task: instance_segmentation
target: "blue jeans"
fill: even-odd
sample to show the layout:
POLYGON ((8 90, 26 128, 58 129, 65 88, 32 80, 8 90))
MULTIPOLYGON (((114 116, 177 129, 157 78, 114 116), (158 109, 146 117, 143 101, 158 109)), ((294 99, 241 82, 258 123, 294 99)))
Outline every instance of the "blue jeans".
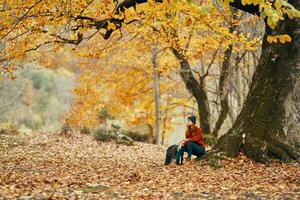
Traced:
POLYGON ((198 156, 196 157, 199 158, 203 155, 205 154, 205 149, 201 147, 201 146, 196 143, 192 142, 188 142, 188 144, 184 147, 183 147, 178 151, 177 151, 176 155, 175 159, 176 157, 176 162, 179 163, 179 160, 180 156, 184 154, 184 152, 187 152, 188 154, 188 158, 191 158, 192 155, 198 156))

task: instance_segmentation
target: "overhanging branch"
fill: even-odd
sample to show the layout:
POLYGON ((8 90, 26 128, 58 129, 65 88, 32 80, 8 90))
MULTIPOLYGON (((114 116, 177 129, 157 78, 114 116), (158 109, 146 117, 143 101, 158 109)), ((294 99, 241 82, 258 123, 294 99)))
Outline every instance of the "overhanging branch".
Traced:
MULTIPOLYGON (((94 23, 93 25, 98 29, 106 29, 106 33, 103 35, 104 39, 108 39, 110 37, 114 30, 110 29, 108 29, 108 24, 111 23, 115 24, 116 28, 119 29, 121 28, 123 23, 125 19, 118 19, 113 17, 108 19, 102 20, 96 20, 92 18, 83 16, 78 16, 77 19, 81 19, 88 20, 94 23)), ((115 14, 116 14, 124 13, 126 8, 127 9, 133 7, 134 7, 138 4, 146 3, 148 1, 146 0, 125 0, 116 7, 114 15, 115 14)), ((250 5, 242 5, 241 0, 234 0, 236 1, 230 3, 230 6, 249 13, 259 15, 259 10, 258 6, 250 5)), ((161 3, 164 0, 155 0, 155 2, 161 3)))

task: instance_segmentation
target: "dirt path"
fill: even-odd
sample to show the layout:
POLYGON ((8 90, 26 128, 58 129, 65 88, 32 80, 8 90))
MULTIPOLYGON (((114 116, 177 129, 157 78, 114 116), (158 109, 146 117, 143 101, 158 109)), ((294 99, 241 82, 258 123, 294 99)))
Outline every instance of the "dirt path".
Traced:
POLYGON ((222 161, 222 167, 217 169, 204 160, 183 166, 163 166, 165 149, 149 144, 137 143, 133 146, 126 146, 113 143, 101 143, 94 141, 91 137, 83 135, 75 135, 69 138, 63 137, 53 133, 34 134, 12 137, 2 136, 2 144, 0 148, 0 199, 15 199, 19 197, 26 199, 158 199, 280 199, 287 198, 300 199, 300 168, 298 163, 286 164, 275 163, 268 166, 255 163, 242 156, 231 160, 222 161))

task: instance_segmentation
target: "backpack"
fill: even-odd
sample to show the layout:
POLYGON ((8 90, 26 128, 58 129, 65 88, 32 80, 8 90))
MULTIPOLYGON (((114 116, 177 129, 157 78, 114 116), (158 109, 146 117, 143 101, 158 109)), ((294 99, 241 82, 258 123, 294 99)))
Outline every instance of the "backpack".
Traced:
MULTIPOLYGON (((166 151, 166 154, 165 165, 169 165, 175 157, 177 152, 178 145, 172 145, 168 147, 166 151)), ((176 162, 178 164, 183 164, 183 154, 182 154, 177 162, 177 159, 176 162)))

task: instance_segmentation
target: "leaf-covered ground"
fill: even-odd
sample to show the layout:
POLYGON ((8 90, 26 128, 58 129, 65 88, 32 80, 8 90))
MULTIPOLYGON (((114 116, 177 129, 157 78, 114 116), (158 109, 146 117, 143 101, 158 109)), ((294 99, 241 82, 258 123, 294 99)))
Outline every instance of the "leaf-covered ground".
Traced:
POLYGON ((36 134, 14 136, 0 135, 0 199, 98 199, 300 199, 300 166, 296 163, 287 164, 275 163, 268 166, 253 162, 242 156, 235 159, 222 161, 221 163, 214 163, 203 160, 180 166, 173 165, 164 166, 165 149, 149 144, 137 143, 133 146, 126 146, 113 143, 102 143, 94 141, 92 137, 84 135, 76 134, 69 138, 53 133, 34 133, 36 134))

